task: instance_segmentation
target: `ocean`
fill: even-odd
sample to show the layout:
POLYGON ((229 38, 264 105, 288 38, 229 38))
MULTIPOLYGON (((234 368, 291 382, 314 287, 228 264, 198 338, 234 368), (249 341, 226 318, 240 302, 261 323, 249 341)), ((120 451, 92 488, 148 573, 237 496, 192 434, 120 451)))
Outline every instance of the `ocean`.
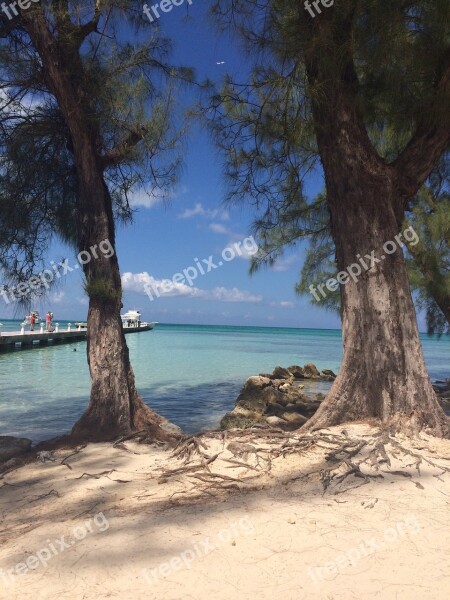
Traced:
MULTIPOLYGON (((302 365, 311 361, 320 369, 328 368, 338 372, 342 357, 341 330, 301 329, 157 324, 153 331, 127 335, 127 340, 138 389, 145 401, 157 411, 189 433, 218 427, 221 417, 232 408, 243 384, 249 376, 270 371, 277 366, 302 365)), ((81 342, 0 353, 0 434, 27 437, 36 442, 67 432, 84 411, 88 403, 90 383, 86 357, 86 342, 81 342)), ((450 374, 450 337, 432 338, 422 334, 422 343, 429 372, 433 381, 448 378, 450 374)), ((3 320, 1 331, 20 330, 20 322, 3 320)), ((326 384, 321 388, 316 391, 326 391, 326 384)), ((61 329, 67 322, 60 322, 61 329)))

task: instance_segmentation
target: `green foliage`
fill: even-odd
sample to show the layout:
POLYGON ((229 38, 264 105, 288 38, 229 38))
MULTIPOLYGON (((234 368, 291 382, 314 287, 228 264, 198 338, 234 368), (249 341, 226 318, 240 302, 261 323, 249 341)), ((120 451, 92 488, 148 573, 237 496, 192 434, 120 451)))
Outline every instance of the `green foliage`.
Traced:
POLYGON ((84 289, 87 295, 91 300, 95 300, 107 303, 117 301, 121 301, 122 297, 122 291, 115 288, 111 285, 109 281, 99 277, 89 279, 84 285, 84 289))
MULTIPOLYGON (((320 106, 326 114, 337 110, 328 94, 343 94, 334 73, 344 73, 347 94, 351 94, 351 106, 361 118, 372 146, 380 161, 393 167, 419 128, 433 132, 440 124, 449 123, 448 92, 436 85, 448 64, 450 52, 448 25, 450 18, 450 5, 447 0, 415 0, 403 2, 341 0, 312 20, 299 2, 292 0, 215 0, 213 11, 221 27, 234 27, 243 41, 252 61, 252 70, 248 82, 241 84, 228 77, 220 90, 215 93, 208 108, 213 114, 210 126, 225 157, 230 201, 244 201, 254 204, 258 212, 254 225, 255 233, 261 247, 251 266, 252 273, 264 264, 272 264, 288 248, 308 239, 310 243, 297 292, 309 294, 309 284, 326 280, 337 272, 334 263, 334 246, 329 229, 329 219, 319 197, 312 201, 305 195, 305 183, 320 161, 316 138, 323 125, 315 116, 314 107, 320 106), (316 66, 318 59, 325 75, 318 84, 309 74, 316 66), (327 79, 337 86, 325 91, 323 81, 327 79)), ((430 237, 424 251, 430 262, 433 255, 435 272, 444 269, 443 230, 437 231, 436 217, 423 219, 423 236, 430 227, 430 237)), ((423 278, 415 283, 419 298, 427 303, 430 329, 439 332, 442 328, 436 325, 436 286, 425 285, 423 278)), ((339 310, 339 294, 329 294, 320 305, 339 310)))
MULTIPOLYGON (((78 91, 78 99, 98 145, 98 159, 103 165, 104 177, 113 201, 115 217, 126 221, 132 219, 133 209, 129 202, 133 192, 167 194, 177 178, 184 125, 177 119, 174 98, 179 85, 193 80, 191 69, 175 67, 169 63, 170 43, 144 20, 141 3, 136 0, 117 0, 87 1, 75 0, 69 3, 60 1, 32 7, 32 11, 42 11, 51 32, 57 37, 63 58, 70 66, 70 75, 78 91)), ((4 281, 21 282, 43 268, 47 249, 53 237, 58 236, 74 248, 80 238, 75 209, 77 182, 72 139, 55 98, 50 93, 39 54, 33 46, 23 21, 18 20, 0 32, 0 262, 4 281)))

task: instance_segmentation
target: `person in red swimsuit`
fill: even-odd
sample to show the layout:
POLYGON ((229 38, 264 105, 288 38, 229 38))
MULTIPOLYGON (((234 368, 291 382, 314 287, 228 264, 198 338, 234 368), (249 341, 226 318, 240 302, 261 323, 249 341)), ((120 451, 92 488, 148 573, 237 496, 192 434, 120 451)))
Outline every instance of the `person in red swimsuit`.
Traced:
POLYGON ((30 316, 30 331, 34 331, 34 328, 36 320, 35 314, 33 311, 30 316))

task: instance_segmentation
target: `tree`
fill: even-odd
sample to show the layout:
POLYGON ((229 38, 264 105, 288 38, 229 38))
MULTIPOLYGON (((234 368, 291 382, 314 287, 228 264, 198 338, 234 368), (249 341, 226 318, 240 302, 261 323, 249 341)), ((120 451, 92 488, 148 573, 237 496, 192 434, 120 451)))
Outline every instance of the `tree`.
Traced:
POLYGON ((313 16, 299 2, 290 1, 219 0, 215 7, 221 21, 234 22, 256 58, 251 80, 241 86, 228 79, 213 105, 216 110, 214 125, 219 145, 226 151, 232 198, 251 198, 273 219, 302 197, 304 179, 320 157, 325 177, 328 207, 338 270, 343 272, 360 257, 368 257, 370 267, 358 280, 341 285, 344 356, 340 372, 328 396, 306 427, 310 429, 374 417, 388 427, 412 432, 424 427, 438 435, 449 435, 449 426, 430 383, 423 357, 403 253, 385 254, 383 244, 395 240, 401 230, 407 205, 430 176, 449 144, 450 51, 447 28, 449 9, 448 2, 426 0, 386 3, 379 0, 343 0, 313 16), (393 156, 382 155, 369 131, 393 131, 399 147, 393 156))
MULTIPOLYGON (((4 42, 1 51, 2 86, 7 108, 18 98, 32 106, 25 115, 8 113, 3 119, 3 144, 6 163, 14 167, 20 184, 22 203, 42 202, 44 185, 35 186, 24 158, 24 147, 32 151, 27 160, 51 187, 57 175, 65 173, 74 181, 74 187, 45 198, 51 206, 58 202, 75 216, 75 232, 72 236, 79 252, 88 250, 107 239, 115 249, 115 213, 130 215, 129 194, 137 186, 147 184, 147 189, 166 188, 174 181, 178 160, 172 151, 178 147, 179 134, 174 132, 170 120, 173 86, 166 83, 177 78, 190 78, 190 71, 172 68, 167 62, 168 42, 152 34, 144 40, 140 32, 141 8, 139 2, 120 0, 85 2, 58 0, 44 5, 33 5, 3 29, 4 42), (136 43, 126 41, 132 37, 123 23, 134 25, 136 43), (50 158, 59 148, 63 150, 52 167, 50 158), (44 173, 44 164, 51 170, 44 173)), ((148 429, 156 438, 167 439, 172 435, 165 429, 167 421, 144 404, 137 391, 121 323, 122 291, 118 260, 115 253, 110 259, 102 256, 83 265, 86 291, 89 297, 87 351, 92 384, 89 407, 72 430, 72 438, 107 439, 139 429, 148 429)), ((62 233, 61 227, 52 228, 48 222, 33 228, 47 239, 54 232, 62 233)))
POLYGON ((426 311, 428 333, 441 335, 445 332, 450 333, 450 199, 448 186, 450 182, 447 163, 442 172, 437 173, 432 178, 429 186, 423 188, 419 193, 408 214, 408 219, 418 233, 419 243, 408 247, 410 258, 408 262, 408 271, 413 288, 418 291, 418 305, 426 311))
MULTIPOLYGON (((412 244, 406 241, 408 275, 411 286, 416 295, 416 303, 419 309, 425 310, 428 335, 450 333, 450 214, 447 165, 443 162, 442 169, 432 175, 430 182, 422 188, 407 208, 403 231, 412 225, 419 239, 412 244)), ((340 295, 338 290, 327 292, 326 296, 317 293, 317 285, 337 276, 335 252, 325 194, 321 194, 310 204, 290 207, 287 213, 280 214, 276 223, 257 220, 254 225, 254 234, 258 241, 259 251, 251 260, 251 274, 264 266, 271 265, 284 254, 287 248, 294 247, 303 242, 307 244, 300 280, 296 286, 297 293, 308 297, 313 305, 340 313, 340 295)))

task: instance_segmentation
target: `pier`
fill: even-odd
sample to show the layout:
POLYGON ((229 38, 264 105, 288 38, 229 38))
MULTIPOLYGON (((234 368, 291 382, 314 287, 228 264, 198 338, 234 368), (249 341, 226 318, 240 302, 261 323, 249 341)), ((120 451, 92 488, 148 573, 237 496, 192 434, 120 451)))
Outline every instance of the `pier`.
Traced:
MULTIPOLYGON (((59 329, 58 323, 53 332, 45 332, 42 327, 37 331, 25 331, 24 326, 20 331, 10 332, 0 332, 0 350, 13 349, 17 347, 26 348, 41 347, 49 344, 62 343, 67 343, 85 340, 87 336, 87 329, 77 328, 73 328, 69 325, 66 329, 59 329)), ((124 334, 134 333, 151 330, 153 326, 148 324, 134 327, 124 327, 124 334)))

